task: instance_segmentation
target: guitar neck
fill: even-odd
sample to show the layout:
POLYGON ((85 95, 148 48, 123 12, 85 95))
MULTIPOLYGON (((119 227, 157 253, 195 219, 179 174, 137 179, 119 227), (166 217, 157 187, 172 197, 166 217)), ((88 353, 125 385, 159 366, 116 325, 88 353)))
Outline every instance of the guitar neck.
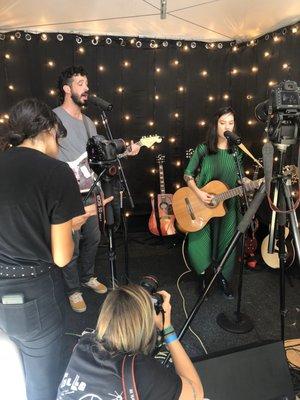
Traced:
MULTIPOLYGON (((243 193, 243 186, 239 186, 239 187, 234 188, 215 196, 215 199, 218 201, 224 201, 228 199, 232 198, 236 196, 244 194, 243 193)), ((247 192, 248 191, 253 190, 259 187, 260 185, 264 180, 263 178, 260 179, 249 183, 244 186, 247 192)))
POLYGON ((160 191, 161 195, 165 195, 165 187, 164 174, 163 165, 161 164, 159 164, 159 175, 160 187, 160 191))
MULTIPOLYGON (((131 146, 127 146, 127 147, 124 153, 118 155, 119 160, 121 158, 127 157, 129 154, 131 150, 128 149, 131 149, 131 146)), ((140 141, 134 143, 140 146, 143 146, 142 141, 141 143, 141 139, 140 141)))

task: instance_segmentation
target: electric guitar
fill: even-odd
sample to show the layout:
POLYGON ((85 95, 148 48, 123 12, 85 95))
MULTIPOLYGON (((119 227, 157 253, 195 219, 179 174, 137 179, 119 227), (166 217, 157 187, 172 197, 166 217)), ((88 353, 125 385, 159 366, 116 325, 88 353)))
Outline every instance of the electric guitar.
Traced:
POLYGON ((174 224, 175 220, 172 208, 172 194, 165 194, 165 185, 163 164, 165 159, 164 155, 160 154, 157 158, 159 169, 160 195, 158 193, 157 198, 153 197, 151 200, 152 211, 149 219, 148 226, 151 233, 158 236, 163 236, 174 235, 176 232, 174 224))
MULTIPOLYGON (((172 202, 174 214, 180 228, 184 232, 195 232, 204 228, 211 218, 216 217, 221 217, 226 214, 226 210, 222 203, 226 200, 232 198, 243 193, 243 187, 241 186, 228 190, 228 187, 221 181, 213 180, 200 189, 214 196, 209 205, 203 203, 197 196, 193 190, 188 187, 183 187, 177 190, 173 196, 173 202, 172 202)), ((264 177, 260 179, 244 185, 245 191, 250 191, 259 188, 260 184, 264 181, 264 177)))
MULTIPOLYGON (((89 165, 87 157, 87 152, 82 153, 77 159, 68 163, 74 173, 78 183, 81 193, 88 192, 93 184, 94 180, 94 174, 89 165)), ((162 137, 155 135, 150 136, 143 136, 137 143, 140 147, 144 146, 150 148, 153 144, 162 142, 162 137)), ((119 155, 118 154, 118 158, 122 158, 128 156, 130 153, 130 149, 127 148, 125 152, 119 155)))

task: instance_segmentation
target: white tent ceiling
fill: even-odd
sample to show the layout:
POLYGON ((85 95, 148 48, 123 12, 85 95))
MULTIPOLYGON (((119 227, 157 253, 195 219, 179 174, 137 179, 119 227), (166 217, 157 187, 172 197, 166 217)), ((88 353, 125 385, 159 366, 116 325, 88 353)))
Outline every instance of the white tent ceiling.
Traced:
POLYGON ((160 19, 160 12, 161 0, 41 0, 0 0, 0 31, 5 32, 13 30, 26 30, 34 32, 74 32, 89 35, 102 35, 133 36, 206 41, 221 41, 236 40, 240 41, 252 39, 285 26, 293 24, 300 20, 300 0, 167 0, 167 12, 166 19, 160 19))

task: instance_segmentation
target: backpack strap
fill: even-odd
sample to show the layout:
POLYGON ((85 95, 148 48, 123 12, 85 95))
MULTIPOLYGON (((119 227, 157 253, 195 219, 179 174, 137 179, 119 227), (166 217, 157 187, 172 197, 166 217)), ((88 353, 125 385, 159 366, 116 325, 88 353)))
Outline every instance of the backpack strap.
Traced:
POLYGON ((122 361, 121 371, 121 375, 124 400, 139 400, 135 379, 135 361, 136 355, 132 356, 125 355, 122 361))

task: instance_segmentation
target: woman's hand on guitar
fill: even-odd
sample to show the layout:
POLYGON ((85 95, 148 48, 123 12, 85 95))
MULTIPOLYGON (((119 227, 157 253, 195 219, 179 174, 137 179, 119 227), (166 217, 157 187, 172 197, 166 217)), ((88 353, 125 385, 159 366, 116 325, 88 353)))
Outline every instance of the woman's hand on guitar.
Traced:
POLYGON ((205 192, 200 190, 201 189, 198 189, 196 195, 197 193, 198 198, 204 203, 206 204, 210 204, 213 198, 213 195, 211 195, 205 192))

